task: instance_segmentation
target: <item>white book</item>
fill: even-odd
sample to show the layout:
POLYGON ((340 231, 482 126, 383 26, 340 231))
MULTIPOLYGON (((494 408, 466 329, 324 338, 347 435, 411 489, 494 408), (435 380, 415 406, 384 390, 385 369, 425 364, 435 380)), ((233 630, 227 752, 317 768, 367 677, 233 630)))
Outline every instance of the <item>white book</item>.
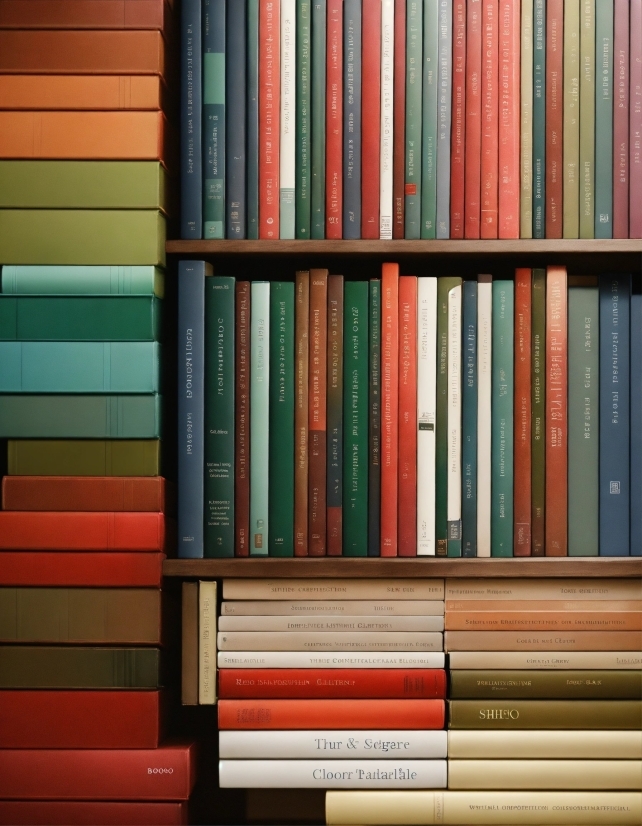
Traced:
POLYGON ((477 480, 477 557, 491 557, 491 426, 492 384, 492 276, 481 274, 478 278, 478 381, 477 480))
POLYGON ((535 669, 558 670, 601 670, 642 669, 642 654, 637 652, 601 651, 592 652, 578 651, 550 652, 544 651, 454 651, 449 654, 449 668, 454 669, 477 669, 502 670, 535 669))
POLYGON ((219 631, 267 631, 328 632, 400 632, 404 631, 423 632, 440 632, 444 630, 444 616, 373 617, 365 616, 354 617, 346 616, 325 616, 303 617, 279 616, 221 616, 218 625, 219 631))
POLYGON ((642 736, 639 731, 573 730, 494 730, 449 730, 448 735, 448 758, 475 759, 583 759, 642 759, 642 736))
POLYGON ((394 0, 382 0, 381 7, 381 107, 380 138, 380 239, 387 240, 392 238, 393 209, 393 123, 394 89, 394 0))
POLYGON ((216 659, 217 585, 216 581, 199 581, 199 679, 198 700, 199 704, 214 704, 216 700, 216 659))
POLYGON ((448 296, 448 368, 447 415, 448 441, 447 506, 447 527, 448 551, 450 556, 460 556, 462 529, 461 515, 462 501, 461 430, 462 426, 461 383, 462 299, 462 284, 450 289, 448 296))
POLYGON ((250 364, 250 551, 250 555, 268 555, 268 505, 269 471, 269 316, 270 282, 258 281, 251 284, 250 364))
POLYGON ((306 616, 313 615, 364 616, 444 616, 444 600, 374 601, 367 600, 279 601, 258 600, 254 601, 240 601, 223 601, 221 607, 221 616, 246 616, 250 615, 269 616, 306 616))
POLYGON ((365 651, 443 651, 443 634, 435 632, 346 632, 339 634, 332 632, 255 632, 231 631, 218 633, 218 651, 225 651, 307 651, 311 650, 326 651, 360 650, 365 651))
POLYGON ((443 652, 349 652, 345 650, 329 653, 294 651, 266 651, 260 652, 248 651, 218 652, 218 668, 270 668, 356 668, 363 669, 398 668, 441 669, 445 667, 445 656, 443 652))
POLYGON ((322 790, 330 788, 351 789, 418 789, 446 787, 446 760, 379 760, 375 762, 358 760, 219 760, 219 787, 224 788, 317 788, 322 790))
POLYGON ((281 48, 280 79, 280 153, 279 157, 280 193, 280 239, 295 239, 295 173, 296 137, 295 120, 296 102, 295 85, 296 63, 296 0, 280 0, 280 44, 281 48))
POLYGON ((418 342, 417 397, 417 418, 418 422, 417 443, 417 555, 435 556, 435 435, 436 409, 437 319, 437 279, 433 277, 420 277, 418 281, 418 342))
POLYGON ((223 579, 223 598, 231 599, 291 600, 295 599, 324 600, 329 598, 340 599, 376 599, 399 600, 436 599, 440 600, 444 598, 444 579, 379 578, 375 579, 360 578, 356 579, 347 578, 325 579, 314 578, 292 579, 223 579))
POLYGON ((366 730, 266 731, 226 731, 219 731, 219 758, 237 759, 281 758, 292 759, 306 759, 321 758, 325 760, 356 759, 376 760, 387 759, 442 759, 447 757, 447 732, 439 730, 392 730, 370 731, 366 730))

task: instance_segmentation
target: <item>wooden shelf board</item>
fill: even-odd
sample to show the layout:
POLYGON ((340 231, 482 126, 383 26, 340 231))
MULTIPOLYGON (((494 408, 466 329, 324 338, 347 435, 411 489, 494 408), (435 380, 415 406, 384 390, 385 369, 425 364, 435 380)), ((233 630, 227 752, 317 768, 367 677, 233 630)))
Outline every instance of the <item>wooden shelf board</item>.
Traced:
POLYGON ((612 577, 642 577, 642 558, 612 558, 604 557, 562 558, 466 559, 428 558, 327 558, 272 558, 216 559, 169 559, 164 562, 163 573, 169 577, 202 578, 220 578, 224 577, 245 578, 368 577, 373 578, 392 577, 497 577, 501 578, 530 577, 582 577, 589 578, 612 577))

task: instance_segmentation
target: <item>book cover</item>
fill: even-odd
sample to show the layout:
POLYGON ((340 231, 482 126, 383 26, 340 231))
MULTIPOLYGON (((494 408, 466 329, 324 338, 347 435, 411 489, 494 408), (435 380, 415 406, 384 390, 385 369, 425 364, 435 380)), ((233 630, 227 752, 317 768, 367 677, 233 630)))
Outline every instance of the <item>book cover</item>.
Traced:
POLYGON ((521 668, 525 669, 538 668, 549 670, 568 669, 596 669, 607 668, 612 670, 639 669, 642 659, 642 655, 625 652, 600 651, 582 652, 538 652, 534 654, 530 652, 509 652, 503 651, 485 652, 467 651, 465 652, 450 652, 449 657, 450 669, 469 668, 493 668, 502 669, 521 668))
POLYGON ((642 185, 642 39, 635 37, 635 33, 642 31, 642 5, 640 0, 632 0, 630 11, 630 29, 633 35, 630 44, 630 89, 629 164, 629 237, 634 238, 642 238, 642 206, 637 195, 642 185))
POLYGON ((279 237, 283 239, 294 239, 296 219, 295 206, 296 164, 296 0, 280 0, 280 116, 279 195, 279 237))
POLYGON ((278 239, 280 235, 280 104, 281 97, 280 80, 280 2, 274 1, 259 3, 259 29, 258 58, 259 66, 258 89, 258 162, 259 234, 260 239, 278 239))
POLYGON ((361 168, 368 171, 362 176, 361 191, 361 237, 365 239, 380 239, 380 148, 381 94, 381 42, 382 0, 362 0, 362 110, 368 113, 368 118, 362 118, 361 151, 361 168))
POLYGON ((520 238, 533 238, 533 102, 534 8, 534 0, 523 0, 521 14, 520 90, 521 102, 520 173, 521 184, 520 205, 520 238))
POLYGON ((250 466, 250 530, 249 555, 268 556, 269 518, 269 413, 270 347, 270 283, 265 281, 253 281, 251 285, 250 360, 249 394, 251 399, 250 410, 250 444, 249 448, 250 466))
POLYGON ((438 64, 439 34, 439 0, 424 0, 423 25, 422 116, 422 147, 421 151, 422 167, 421 196, 421 227, 420 238, 425 239, 436 238, 437 180, 437 150, 439 135, 438 121, 439 89, 439 68, 438 64))
POLYGON ((445 610, 465 611, 470 610, 489 612, 514 611, 536 612, 545 611, 554 611, 562 613, 570 613, 569 622, 573 622, 573 612, 595 612, 598 619, 605 612, 622 612, 637 611, 642 609, 642 602, 634 599, 630 600, 624 599, 592 599, 588 600, 574 599, 479 599, 445 600, 445 610))
POLYGON ((166 109, 166 91, 161 77, 152 75, 3 75, 0 79, 0 99, 2 108, 16 110, 103 110, 114 111, 124 109, 147 110, 166 109))
POLYGON ((235 408, 234 419, 235 447, 234 470, 234 555, 241 557, 249 555, 250 466, 249 458, 250 434, 250 397, 249 393, 250 353, 250 281, 236 281, 235 308, 236 321, 235 338, 235 408))
POLYGON ((295 234, 298 239, 311 238, 311 157, 312 150, 311 131, 311 38, 312 4, 307 0, 297 0, 296 9, 296 44, 295 85, 296 105, 295 118, 296 140, 295 175, 295 234))
MULTIPOLYGON (((630 480, 631 502, 631 519, 630 550, 632 556, 642 556, 642 510, 640 506, 642 502, 642 376, 639 370, 633 369, 631 373, 630 400, 631 432, 631 476, 630 480)), ((631 342, 630 365, 642 364, 642 296, 638 292, 631 297, 631 342)))
POLYGON ((6 586, 125 587, 141 587, 160 588, 164 555, 152 553, 131 553, 119 552, 111 553, 93 552, 89 554, 82 552, 47 552, 3 551, 2 556, 2 566, 0 570, 0 586, 6 586))
POLYGON ((448 785, 450 789, 565 789, 639 789, 639 775, 642 770, 642 761, 594 760, 513 760, 508 761, 502 760, 448 760, 448 785))
POLYGON ((198 705, 198 689, 199 685, 198 672, 198 622, 199 618, 198 595, 199 586, 197 581, 183 581, 181 595, 181 705, 198 705))
POLYGON ((499 0, 482 0, 482 45, 481 108, 481 192, 480 215, 480 238, 490 239, 498 237, 499 158, 499 37, 500 33, 499 0))
POLYGON ((417 556, 417 367, 418 281, 417 276, 400 276, 399 281, 399 304, 398 425, 398 552, 398 556, 417 556))
POLYGON ((515 275, 514 385, 514 465, 515 469, 514 502, 514 556, 531 556, 531 514, 532 438, 531 403, 532 389, 531 385, 532 341, 532 270, 525 268, 517 268, 515 275))
POLYGON ((642 613, 625 611, 601 612, 597 615, 590 611, 529 611, 520 609, 513 611, 473 611, 466 609, 461 611, 451 610, 447 611, 445 625, 447 630, 464 630, 471 628, 481 631, 492 630, 516 630, 527 631, 531 630, 544 631, 602 630, 611 631, 642 630, 642 613))
POLYGON ((157 267, 93 266, 18 266, 4 265, 0 273, 0 292, 7 294, 46 294, 87 295, 91 294, 104 295, 116 294, 125 295, 154 295, 159 298, 164 298, 165 275, 163 270, 157 267))
POLYGON ((492 436, 492 410, 493 300, 492 275, 478 275, 478 315, 477 320, 478 354, 477 370, 478 382, 477 433, 477 557, 491 557, 491 551, 492 436))
POLYGON ((536 670, 480 671, 456 670, 451 673, 450 694, 451 699, 495 698, 498 694, 505 698, 543 699, 638 699, 642 686, 642 674, 631 671, 548 671, 536 670))
POLYGON ((480 238, 481 159, 482 97, 482 0, 467 0, 466 39, 466 111, 465 118, 466 140, 465 146, 464 215, 464 237, 472 239, 480 238))
POLYGON ((629 103, 630 81, 629 73, 630 69, 630 31, 629 27, 630 3, 625 0, 614 0, 614 34, 613 49, 614 57, 613 126, 613 238, 629 238, 629 233, 629 103))
POLYGON ((531 555, 536 556, 545 556, 545 508, 546 486, 546 449, 545 426, 546 398, 545 350, 546 338, 546 273, 544 269, 534 269, 532 273, 532 338, 531 361, 531 494, 532 500, 531 523, 531 555))
MULTIPOLYGON (((444 579, 396 579, 394 589, 391 593, 389 581, 382 579, 324 579, 322 583, 316 583, 306 579, 285 579, 223 579, 223 599, 248 599, 281 600, 286 596, 292 599, 317 597, 321 594, 324 599, 339 596, 343 599, 391 599, 415 600, 420 599, 444 599, 444 579)), ((627 594, 640 591, 639 583, 617 581, 627 594)), ((589 586, 590 581, 579 582, 589 586)))
POLYGON ((591 651, 605 650, 638 651, 642 637, 639 631, 566 631, 563 637, 557 632, 546 632, 530 631, 527 636, 523 632, 503 631, 483 631, 465 630, 463 631, 446 631, 444 638, 445 651, 458 650, 480 651, 485 650, 514 651, 548 651, 552 648, 561 651, 572 651, 576 650, 591 651))
POLYGON ((419 239, 421 226, 421 200, 422 160, 421 156, 422 138, 422 106, 423 94, 422 89, 423 67, 423 3, 408 3, 406 15, 405 120, 405 170, 404 193, 404 234, 406 239, 419 239))
POLYGON ((326 191, 325 187, 326 175, 325 167, 326 159, 325 133, 326 125, 326 60, 327 0, 318 0, 311 4, 311 22, 312 26, 311 49, 311 237, 316 240, 325 238, 326 200, 326 191))
POLYGON ((325 668, 329 669, 342 668, 362 669, 379 668, 383 669, 408 668, 444 668, 445 656, 442 652, 406 652, 402 653, 388 652, 384 653, 370 652, 349 652, 327 653, 295 651, 264 651, 262 652, 218 652, 218 664, 220 669, 257 668, 325 668))
POLYGON ((247 128, 246 124, 247 56, 247 3, 227 3, 227 15, 225 40, 226 44, 225 101, 225 124, 226 128, 225 145, 227 149, 225 160, 226 189, 225 210, 225 237, 241 240, 247 237, 246 150, 247 128))
POLYGON ((461 557, 461 536, 462 528, 461 519, 462 497, 462 434, 461 430, 462 404, 462 286, 460 278, 459 283, 448 290, 448 305, 447 406, 447 440, 448 462, 447 478, 448 482, 447 503, 447 544, 448 556, 461 557))
POLYGON ((546 118, 548 86, 546 82, 546 54, 547 50, 546 31, 546 0, 533 0, 534 6, 533 29, 533 238, 546 238, 546 118))
POLYGON ((327 359, 328 270, 310 270, 309 287, 309 346, 308 427, 308 555, 313 556, 325 556, 327 552, 326 474, 327 454, 327 359))
POLYGON ((395 17, 394 0, 382 0, 381 11, 381 42, 380 65, 381 94, 380 117, 380 147, 379 162, 380 166, 379 187, 379 238, 385 240, 392 239, 393 209, 394 107, 394 71, 395 17))
POLYGON ((436 494, 435 479, 437 381, 436 373, 437 357, 437 291, 438 280, 434 277, 423 277, 418 279, 417 348, 417 532, 417 556, 434 556, 436 552, 435 547, 435 498, 436 494))
POLYGON ((580 121, 580 13, 581 0, 567 0, 564 4, 563 65, 563 155, 563 238, 579 238, 579 202, 580 186, 579 163, 580 121))
POLYGON ((480 730, 457 730, 448 733, 448 754, 456 758, 538 758, 542 759, 553 758, 583 758, 588 754, 597 759, 640 759, 641 749, 637 733, 632 731, 609 732, 596 730, 552 731, 510 731, 492 732, 480 730))
POLYGON ((308 556, 308 487, 309 465, 308 447, 309 441, 309 342, 310 318, 309 285, 310 277, 308 271, 297 271, 295 278, 295 407, 294 418, 295 440, 294 493, 294 556, 308 556))
POLYGON ((368 302, 368 376, 369 380, 368 397, 368 551, 368 556, 380 556, 381 460, 381 280, 372 278, 369 283, 368 302))
POLYGON ((614 0, 604 0, 596 4, 595 11, 596 72, 595 97, 595 188, 594 229, 596 238, 613 238, 613 169, 614 81, 614 0))
POLYGON ((153 477, 160 475, 160 440, 85 440, 81 439, 65 440, 21 440, 8 441, 8 474, 20 476, 102 476, 109 477, 138 476, 153 477))
POLYGON ((520 195, 521 189, 520 166, 520 130, 514 127, 521 119, 520 80, 521 14, 521 3, 517 0, 501 0, 498 7, 499 21, 499 35, 498 39, 499 61, 498 83, 499 88, 498 143, 498 238, 520 238, 520 195))
MULTIPOLYGON (((342 556, 343 528, 344 431, 349 427, 347 415, 344 419, 344 381, 344 347, 347 353, 349 344, 344 335, 344 277, 339 275, 331 275, 328 279, 327 314, 327 433, 326 484, 327 556, 342 556)), ((361 319, 362 325, 366 317, 365 309, 361 319)))
POLYGON ((21 801, 1 801, 0 806, 0 821, 4 824, 21 824, 46 823, 64 826, 71 824, 82 824, 101 820, 105 823, 127 826, 180 826, 186 822, 188 815, 188 804, 184 802, 105 802, 83 801, 21 801))
POLYGON ((477 557, 477 504, 478 490, 477 485, 478 465, 477 461, 478 445, 477 431, 478 425, 478 281, 466 280, 463 285, 462 340, 463 349, 462 370, 462 557, 477 557))
POLYGON ((539 729, 541 725, 541 715, 545 713, 548 729, 586 729, 627 730, 637 726, 641 709, 640 700, 573 700, 454 700, 449 702, 449 728, 456 729, 539 729))
POLYGON ((143 3, 138 0, 103 0, 99 4, 88 0, 66 0, 52 3, 45 0, 5 0, 0 16, 0 28, 6 29, 104 29, 142 29, 163 30, 170 17, 172 0, 147 0, 143 3))
POLYGON ((217 693, 216 666, 215 656, 216 652, 217 620, 217 581, 205 581, 201 580, 198 585, 198 705, 211 705, 216 703, 217 693))
POLYGON ((361 104, 362 92, 362 74, 361 70, 362 52, 362 12, 360 0, 344 0, 343 49, 344 53, 343 72, 343 204, 343 239, 359 239, 361 235, 361 187, 362 183, 361 152, 362 110, 361 104))
POLYGON ((437 169, 436 237, 446 239, 450 237, 450 191, 451 157, 452 84, 453 65, 452 60, 453 18, 453 0, 440 0, 439 7, 438 79, 438 112, 437 169))
POLYGON ((569 579, 547 579, 543 578, 531 579, 524 578, 502 583, 501 593, 497 592, 495 579, 479 579, 449 580, 446 589, 446 599, 473 600, 485 599, 502 600, 540 600, 545 599, 582 600, 608 599, 615 600, 640 599, 642 595, 642 586, 638 581, 621 578, 602 579, 598 582, 587 578, 569 579))
POLYGON ((580 131, 579 141, 580 175, 580 206, 579 233, 581 238, 593 238, 595 234, 594 224, 595 174, 595 108, 596 98, 595 93, 597 72, 595 32, 595 0, 586 0, 581 4, 580 13, 580 131))
MULTIPOLYGON (((440 615, 420 616, 415 615, 394 617, 387 616, 379 617, 376 612, 369 616, 365 615, 353 616, 348 615, 338 616, 329 616, 317 615, 309 617, 305 616, 275 615, 225 615, 219 619, 219 631, 269 631, 324 632, 329 631, 342 632, 366 631, 370 632, 429 631, 443 631, 444 617, 440 615)), ((608 613, 600 612, 599 622, 606 625, 613 624, 613 612, 608 613)), ((573 621, 585 621, 585 614, 573 613, 573 621)), ((636 620, 631 618, 630 613, 624 614, 628 624, 636 624, 636 620)), ((637 626, 641 624, 637 617, 637 626)))
POLYGON ((406 105, 405 98, 406 76, 406 0, 395 0, 394 15, 394 64, 393 109, 393 238, 402 240, 405 236, 404 204, 405 151, 405 113, 406 105))
POLYGON ((464 239, 465 199, 466 99, 466 51, 467 47, 466 6, 465 0, 454 0, 453 9, 453 44, 452 67, 452 112, 450 190, 450 238, 464 239))
POLYGON ((381 289, 381 477, 380 556, 398 556, 398 402, 399 380, 398 372, 399 362, 399 268, 397 264, 385 263, 382 268, 381 289))
POLYGON ((246 137, 247 177, 247 238, 254 240, 259 239, 259 0, 247 0, 247 54, 246 123, 247 133, 246 137))
POLYGON ((564 0, 549 0, 546 5, 546 85, 545 204, 545 233, 547 238, 563 238, 563 135, 564 105, 563 70, 564 56, 563 52, 564 40, 564 0))
MULTIPOLYGON (((220 631, 217 638, 217 646, 219 651, 263 651, 267 650, 284 651, 304 651, 308 650, 327 651, 339 651, 345 648, 366 651, 438 651, 443 650, 443 635, 439 632, 372 632, 360 631, 337 634, 333 632, 310 632, 288 631, 279 632, 251 631, 220 631)), ((636 632, 618 632, 623 634, 636 632)))
MULTIPOLYGON (((353 617, 378 615, 385 616, 444 616, 444 600, 417 600, 413 601, 383 600, 377 602, 365 600, 325 600, 320 601, 310 600, 301 600, 291 601, 287 600, 271 601, 256 600, 224 601, 221 605, 221 616, 283 616, 332 615, 353 617)), ((642 607, 642 602, 638 605, 627 605, 627 611, 642 607)))

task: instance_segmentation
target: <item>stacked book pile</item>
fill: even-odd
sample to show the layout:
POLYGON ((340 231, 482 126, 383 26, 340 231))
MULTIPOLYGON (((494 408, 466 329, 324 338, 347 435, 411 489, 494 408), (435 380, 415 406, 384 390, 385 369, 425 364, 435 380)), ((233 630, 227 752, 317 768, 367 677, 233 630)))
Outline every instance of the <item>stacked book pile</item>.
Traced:
POLYGON ((289 580, 225 580, 218 636, 220 787, 445 789, 446 785, 445 676, 442 639, 444 580, 390 580, 295 579, 289 580))

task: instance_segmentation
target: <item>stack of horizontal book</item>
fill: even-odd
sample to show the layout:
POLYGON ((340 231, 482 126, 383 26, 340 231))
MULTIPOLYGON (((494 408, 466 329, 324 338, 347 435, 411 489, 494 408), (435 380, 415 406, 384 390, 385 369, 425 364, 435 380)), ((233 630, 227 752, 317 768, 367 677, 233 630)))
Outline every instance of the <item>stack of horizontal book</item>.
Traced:
POLYGON ((224 580, 222 610, 218 631, 220 787, 333 788, 446 788, 445 675, 442 642, 444 580, 293 580, 224 580))

